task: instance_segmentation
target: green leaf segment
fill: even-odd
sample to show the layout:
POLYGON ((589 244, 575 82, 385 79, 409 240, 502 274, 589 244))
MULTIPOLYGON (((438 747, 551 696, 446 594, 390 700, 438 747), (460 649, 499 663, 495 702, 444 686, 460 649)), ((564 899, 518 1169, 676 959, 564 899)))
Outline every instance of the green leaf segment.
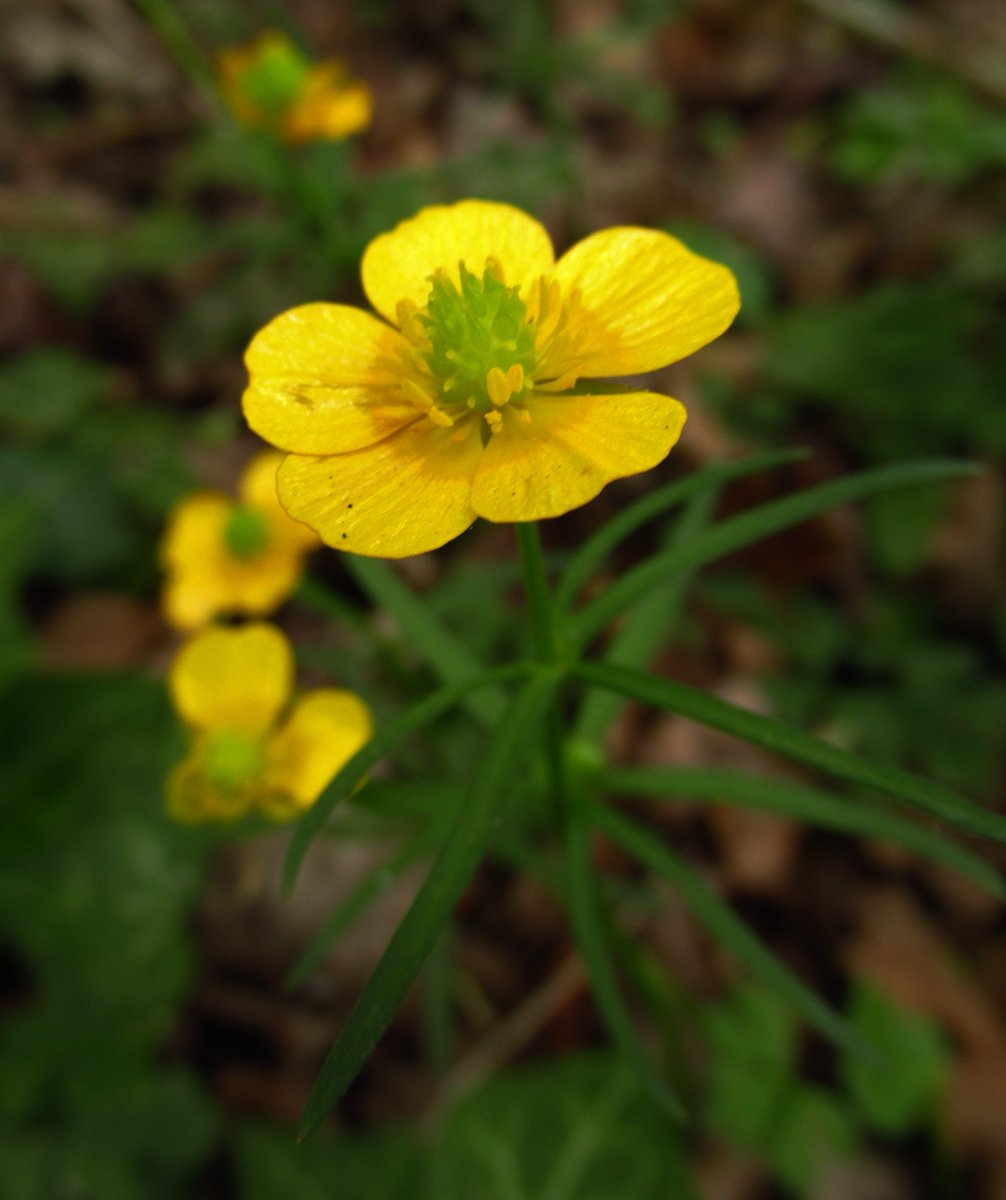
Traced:
POLYGON ((543 755, 554 831, 563 859, 560 890, 602 1021, 615 1044, 666 1113, 682 1112, 636 1028, 612 951, 621 933, 590 855, 595 835, 602 835, 677 889, 698 920, 748 969, 813 1027, 852 1054, 871 1056, 863 1038, 762 943, 700 875, 669 847, 659 832, 621 814, 604 796, 643 795, 759 807, 831 829, 892 842, 952 867, 1001 896, 1005 891, 999 874, 973 852, 891 807, 902 804, 966 833, 1006 842, 1006 820, 939 785, 892 767, 879 765, 766 716, 744 709, 643 669, 666 639, 686 583, 697 567, 844 503, 902 487, 973 474, 973 466, 944 460, 900 465, 813 487, 709 526, 719 489, 729 480, 793 460, 791 451, 714 467, 652 493, 627 509, 585 543, 570 560, 554 594, 535 525, 517 525, 532 653, 527 662, 487 671, 385 564, 347 556, 356 580, 394 618, 412 646, 423 654, 444 685, 382 729, 342 770, 300 822, 287 857, 285 883, 292 888, 305 853, 337 807, 402 740, 461 706, 488 731, 487 747, 464 800, 427 834, 391 858, 378 881, 361 885, 330 920, 294 975, 300 981, 337 933, 406 867, 433 851, 426 877, 324 1064, 303 1116, 302 1137, 317 1127, 357 1075, 430 953, 483 857, 495 850, 511 796, 536 787, 531 757, 543 755), (851 798, 801 783, 706 769, 606 769, 600 759, 586 765, 574 747, 593 744, 625 701, 651 705, 734 735, 857 789, 851 798), (577 608, 577 596, 629 533, 678 505, 686 506, 665 547, 577 608), (581 657, 616 616, 624 622, 596 660, 581 657), (567 714, 576 700, 580 705, 572 741, 567 730, 567 714))

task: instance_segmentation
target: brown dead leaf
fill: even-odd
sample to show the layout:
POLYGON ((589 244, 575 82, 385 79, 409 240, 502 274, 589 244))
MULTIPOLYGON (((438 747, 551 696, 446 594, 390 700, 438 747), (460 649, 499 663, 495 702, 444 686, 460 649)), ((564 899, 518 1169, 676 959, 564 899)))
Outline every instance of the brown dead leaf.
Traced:
POLYGON ((154 608, 120 595, 94 592, 74 594, 60 605, 44 624, 40 639, 43 665, 52 670, 78 670, 109 669, 146 665, 164 637, 163 627, 154 608))

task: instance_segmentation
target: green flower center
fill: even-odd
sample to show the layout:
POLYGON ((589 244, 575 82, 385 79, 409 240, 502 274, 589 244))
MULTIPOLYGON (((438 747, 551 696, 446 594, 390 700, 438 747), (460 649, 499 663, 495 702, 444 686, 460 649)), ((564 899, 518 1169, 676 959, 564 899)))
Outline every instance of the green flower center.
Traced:
POLYGON ((287 43, 272 42, 261 49, 254 62, 247 67, 240 79, 240 87, 245 98, 263 112, 276 116, 282 115, 301 95, 311 68, 308 60, 293 46, 287 43))
POLYGON ((255 557, 265 549, 269 540, 268 528, 264 517, 255 510, 239 504, 232 511, 225 526, 223 537, 226 548, 233 557, 244 560, 255 557))
POLYGON ((487 265, 480 280, 463 263, 459 264, 460 289, 443 271, 432 277, 430 294, 425 311, 416 315, 431 346, 423 355, 442 392, 437 402, 442 408, 465 407, 484 413, 522 395, 535 370, 535 334, 527 319, 527 310, 515 287, 506 287, 495 264, 487 265))
POLYGON ((218 730, 207 735, 202 754, 202 769, 206 779, 216 787, 228 791, 239 790, 255 782, 262 774, 265 764, 265 752, 261 739, 250 733, 239 730, 218 730))

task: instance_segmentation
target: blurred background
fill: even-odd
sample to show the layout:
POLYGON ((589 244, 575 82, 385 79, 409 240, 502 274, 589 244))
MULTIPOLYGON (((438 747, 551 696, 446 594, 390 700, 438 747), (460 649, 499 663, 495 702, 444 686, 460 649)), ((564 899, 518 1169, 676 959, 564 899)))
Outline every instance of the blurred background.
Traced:
MULTIPOLYGON (((556 0, 346 0, 136 0, 5 0, 0 9, 0 793, 0 1189, 3 1200, 396 1200, 647 1200, 660 1198, 874 1200, 1006 1197, 1006 927, 999 903, 948 871, 876 843, 809 831, 781 817, 726 807, 662 806, 654 819, 782 957, 886 1050, 887 1070, 871 1074, 798 1028, 782 1003, 749 983, 669 891, 653 885, 623 926, 623 968, 645 984, 639 1018, 688 1082, 693 1123, 673 1131, 609 1050, 557 904, 546 885, 502 854, 481 870, 421 982, 329 1128, 299 1148, 292 1133, 322 1058, 410 898, 419 865, 382 872, 395 836, 362 819, 314 850, 293 899, 282 900, 278 880, 287 831, 180 829, 163 812, 163 777, 185 748, 162 685, 177 639, 159 613, 158 543, 171 506, 199 485, 230 489, 256 445, 240 417, 244 346, 270 316, 311 299, 361 303, 357 263, 368 240, 424 204, 474 195, 517 203, 546 222, 559 249, 612 223, 659 226, 736 271, 744 308, 727 337, 655 379, 691 413, 682 443, 656 472, 610 486, 595 503, 543 529, 555 561, 632 498, 660 482, 750 450, 804 445, 806 460, 727 488, 724 514, 860 468, 931 455, 970 458, 988 469, 960 483, 894 493, 801 526, 703 572, 657 669, 999 806, 1003 804, 1006 638, 1003 543, 1006 221, 1006 14, 995 0, 556 0), (234 121, 217 90, 216 55, 277 29, 313 59, 336 58, 373 93, 373 122, 352 139, 290 145, 234 121), (286 976, 333 909, 346 931, 292 987, 286 976), (337 909, 369 878, 371 903, 337 909)), ((304 589, 279 614, 297 646, 302 682, 354 687, 385 717, 432 686, 419 651, 359 593, 334 552, 310 563, 327 593, 304 589)), ((514 652, 517 585, 510 530, 483 525, 440 552, 400 564, 405 581, 485 658, 514 652)), ((607 739, 616 760, 779 770, 771 759, 681 720, 626 710, 607 739)), ((481 752, 478 733, 459 727, 413 743, 385 776, 459 781, 481 752)), ((615 569, 660 545, 660 529, 635 535, 615 569)), ((641 880, 603 845, 598 859, 628 886, 641 880)))

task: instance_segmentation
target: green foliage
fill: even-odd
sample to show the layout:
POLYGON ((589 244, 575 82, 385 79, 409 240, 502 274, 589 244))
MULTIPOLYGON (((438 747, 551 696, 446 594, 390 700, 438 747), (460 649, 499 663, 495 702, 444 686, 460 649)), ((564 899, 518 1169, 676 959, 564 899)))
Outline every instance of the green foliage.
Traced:
POLYGON ((999 732, 1006 721, 1006 681, 989 671, 987 660, 976 647, 939 629, 925 596, 905 594, 903 588, 880 591, 854 615, 842 615, 820 597, 794 594, 778 605, 755 583, 732 574, 703 581, 702 591, 717 607, 742 617, 767 634, 782 651, 790 669, 769 677, 766 683, 780 717, 803 727, 827 729, 860 754, 913 769, 973 795, 988 795, 999 766, 999 732))
POLYGON ((105 392, 109 376, 108 370, 91 361, 58 346, 26 353, 7 365, 0 375, 0 429, 7 433, 25 437, 39 437, 66 432, 92 408, 105 392))
POLYGON ((904 1136, 932 1119, 937 1101, 946 1083, 949 1063, 949 1049, 942 1031, 928 1019, 902 1009, 873 987, 858 983, 852 992, 849 1017, 864 1036, 881 1049, 880 1060, 875 1062, 847 1057, 842 1060, 843 1080, 850 1097, 862 1118, 870 1127, 888 1136, 904 1136))
POLYGON ((20 605, 20 586, 30 555, 36 517, 30 507, 21 501, 0 503, 0 695, 28 664, 32 657, 31 637, 20 605))
POLYGON ((162 812, 163 778, 178 749, 162 688, 153 682, 113 677, 102 679, 25 678, 0 701, 0 723, 9 737, 7 755, 0 767, 0 927, 25 957, 32 971, 32 995, 26 1007, 8 1017, 0 1037, 5 1080, 0 1105, 12 1156, 24 1178, 17 1200, 78 1196, 85 1200, 129 1200, 137 1195, 172 1198, 206 1155, 216 1122, 211 1109, 187 1069, 158 1064, 158 1054, 172 1028, 189 981, 192 960, 185 919, 201 877, 199 844, 171 828, 162 812))
POLYGON ((756 985, 739 986, 729 999, 708 1007, 700 1018, 710 1057, 706 1080, 705 1116, 711 1127, 736 1146, 756 1150, 771 1141, 796 1070, 797 1033, 791 1016, 772 993, 756 985))
POLYGON ((730 996, 706 1009, 700 1019, 708 1054, 704 1083, 704 1112, 710 1128, 731 1144, 756 1154, 794 1194, 809 1195, 830 1164, 854 1158, 866 1131, 889 1137, 904 1135, 930 1123, 947 1080, 948 1054, 944 1038, 932 1023, 900 1008, 870 986, 858 982, 853 989, 848 1015, 855 1028, 878 1049, 876 1058, 843 1054, 839 1062, 843 1091, 805 1082, 798 1071, 798 1041, 792 1020, 773 993, 748 985, 737 987, 730 996))
POLYGON ((918 66, 896 72, 879 87, 854 93, 840 112, 838 133, 831 154, 832 167, 841 178, 857 184, 894 178, 927 180, 948 185, 962 185, 984 169, 1006 162, 1006 122, 1001 113, 977 100, 973 92, 961 81, 918 66))
POLYGON ((347 1135, 320 1134, 302 1146, 263 1126, 245 1126, 235 1145, 239 1200, 278 1200, 293 1195, 305 1200, 437 1200, 664 1200, 669 1193, 683 1200, 696 1200, 678 1139, 635 1076, 615 1054, 586 1052, 553 1061, 503 1072, 487 1082, 450 1112, 427 1145, 420 1145, 402 1129, 347 1135))
POLYGON ((431 1200, 651 1200, 666 1200, 667 1195, 693 1200, 695 1193, 684 1168, 677 1136, 660 1109, 654 1106, 635 1074, 616 1055, 596 1053, 580 1055, 499 1076, 461 1106, 453 1116, 435 1152, 431 1200))
POLYGON ((868 449, 874 460, 890 461, 907 454, 946 453, 973 446, 986 453, 1006 450, 1006 431, 999 408, 999 390, 993 365, 968 350, 989 319, 979 294, 940 281, 916 285, 889 284, 850 300, 794 309, 767 326, 766 379, 786 397, 813 407, 829 407, 847 440, 868 449))
POLYGON ((238 1132, 235 1147, 235 1170, 238 1200, 335 1200, 419 1200, 423 1195, 421 1172, 424 1165, 420 1150, 405 1130, 387 1129, 375 1132, 359 1132, 336 1137, 321 1133, 307 1142, 296 1144, 288 1133, 263 1125, 244 1125, 238 1132))
POLYGON ((46 578, 75 583, 127 576, 140 563, 143 574, 151 574, 155 555, 152 544, 165 511, 187 488, 190 480, 182 457, 179 421, 166 413, 141 407, 97 409, 77 427, 54 431, 44 439, 15 441, 0 448, 0 503, 17 501, 34 515, 36 522, 28 569, 46 578))

